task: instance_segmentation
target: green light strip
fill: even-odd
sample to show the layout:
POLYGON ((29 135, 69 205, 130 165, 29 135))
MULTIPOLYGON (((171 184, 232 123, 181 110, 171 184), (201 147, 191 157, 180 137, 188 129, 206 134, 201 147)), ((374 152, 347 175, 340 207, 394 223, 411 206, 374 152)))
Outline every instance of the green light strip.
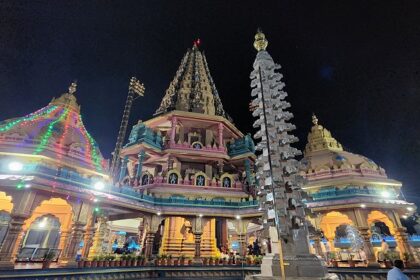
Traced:
POLYGON ((49 124, 46 131, 41 138, 41 142, 40 143, 35 150, 33 154, 37 154, 43 151, 45 148, 52 134, 53 130, 55 124, 62 121, 64 119, 65 119, 69 112, 69 110, 67 109, 63 109, 60 116, 54 121, 49 124))
POLYGON ((57 106, 53 106, 47 110, 46 110, 49 106, 42 108, 39 110, 35 112, 20 118, 16 120, 10 122, 0 127, 0 132, 4 132, 9 130, 11 129, 22 122, 33 121, 33 120, 49 114, 55 110, 56 108, 57 110, 57 106))
POLYGON ((93 162, 96 167, 97 171, 102 171, 101 158, 100 160, 99 156, 96 151, 95 146, 96 148, 95 141, 91 136, 84 126, 82 121, 82 117, 80 115, 80 121, 82 125, 81 126, 85 133, 88 139, 91 146, 91 157, 93 162))

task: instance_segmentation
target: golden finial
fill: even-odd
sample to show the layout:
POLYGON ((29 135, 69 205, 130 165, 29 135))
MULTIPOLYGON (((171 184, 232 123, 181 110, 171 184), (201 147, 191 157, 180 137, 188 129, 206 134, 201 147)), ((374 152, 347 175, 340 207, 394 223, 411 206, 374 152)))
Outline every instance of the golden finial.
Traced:
POLYGON ((312 114, 312 122, 314 125, 318 125, 318 119, 315 114, 312 114))
POLYGON ((73 81, 75 82, 72 82, 68 89, 68 93, 70 94, 74 94, 76 91, 77 85, 77 81, 73 81))
POLYGON ((254 45, 253 43, 254 48, 258 51, 266 50, 268 43, 267 39, 266 39, 264 34, 259 28, 255 36, 254 45))

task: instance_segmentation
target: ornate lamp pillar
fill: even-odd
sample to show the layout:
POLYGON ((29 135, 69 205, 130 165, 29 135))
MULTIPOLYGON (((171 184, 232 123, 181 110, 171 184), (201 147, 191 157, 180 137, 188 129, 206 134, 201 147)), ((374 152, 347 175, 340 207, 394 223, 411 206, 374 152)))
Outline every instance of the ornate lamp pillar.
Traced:
POLYGON ((374 250, 370 240, 371 238, 371 236, 369 232, 369 228, 367 227, 358 227, 359 232, 363 239, 363 251, 365 252, 367 261, 368 261, 368 266, 379 266, 376 259, 374 254, 374 250))
POLYGON ((125 176, 126 176, 128 160, 128 156, 126 156, 122 159, 122 163, 119 177, 119 182, 122 182, 125 176))
POLYGON ((136 172, 136 176, 137 180, 141 180, 140 179, 142 172, 142 166, 145 156, 145 151, 143 150, 141 150, 138 155, 138 163, 136 172))
POLYGON ((89 250, 89 256, 92 257, 100 255, 103 253, 104 242, 107 229, 107 223, 108 219, 105 217, 99 217, 98 220, 97 225, 93 239, 92 246, 89 250))
POLYGON ((153 244, 155 236, 155 232, 151 231, 148 231, 146 234, 145 254, 146 258, 150 258, 152 255, 153 244))
POLYGON ((203 231, 202 220, 202 216, 197 216, 199 217, 194 218, 192 226, 194 226, 192 228, 194 236, 195 248, 193 263, 196 265, 200 265, 202 264, 201 257, 201 243, 203 231))
POLYGON ((406 228, 402 227, 397 227, 399 228, 395 228, 395 239, 401 254, 408 253, 413 256, 412 251, 408 242, 408 237, 406 232, 406 228))
POLYGON ((8 231, 5 237, 2 245, 0 251, 0 269, 14 269, 14 259, 17 245, 19 244, 19 236, 22 231, 25 220, 29 217, 26 215, 22 215, 12 214, 11 219, 9 225, 8 231))
POLYGON ((170 144, 175 144, 176 127, 178 122, 177 117, 172 117, 171 122, 171 127, 170 140, 170 144))
POLYGON ((80 243, 83 239, 84 233, 85 233, 85 229, 84 228, 86 224, 81 222, 75 222, 73 223, 72 232, 69 241, 63 253, 63 261, 68 261, 66 266, 73 266, 77 263, 75 263, 75 259, 80 243))
POLYGON ((223 149, 225 149, 223 141, 223 133, 224 127, 222 123, 219 123, 218 126, 218 133, 219 145, 219 149, 225 150, 223 149))

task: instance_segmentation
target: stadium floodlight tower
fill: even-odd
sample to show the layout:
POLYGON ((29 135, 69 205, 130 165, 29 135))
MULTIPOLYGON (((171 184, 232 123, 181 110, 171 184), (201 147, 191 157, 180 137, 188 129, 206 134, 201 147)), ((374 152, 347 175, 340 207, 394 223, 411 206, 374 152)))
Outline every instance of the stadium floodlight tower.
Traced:
POLYGON ((253 126, 260 129, 253 137, 258 141, 257 150, 261 152, 257 160, 257 183, 258 193, 263 211, 263 222, 267 232, 270 236, 273 254, 268 254, 263 260, 261 276, 270 276, 290 279, 302 277, 311 277, 315 279, 323 279, 327 273, 326 269, 318 258, 309 251, 308 229, 305 219, 305 209, 302 199, 302 192, 301 187, 305 180, 299 174, 299 161, 294 158, 302 153, 291 145, 299 140, 291 133, 296 127, 290 121, 294 115, 286 110, 291 106, 285 99, 288 95, 283 89, 285 85, 281 80, 283 75, 275 71, 280 69, 280 65, 276 64, 266 49, 268 42, 262 32, 258 31, 255 37, 254 46, 258 52, 253 65, 254 70, 250 74, 253 100, 251 104, 253 116, 257 118, 253 126))

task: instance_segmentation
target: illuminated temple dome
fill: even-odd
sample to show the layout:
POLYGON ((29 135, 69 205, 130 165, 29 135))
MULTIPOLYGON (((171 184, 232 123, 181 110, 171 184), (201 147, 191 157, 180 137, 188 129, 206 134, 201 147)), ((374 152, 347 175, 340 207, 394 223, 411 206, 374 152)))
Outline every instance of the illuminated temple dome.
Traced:
POLYGON ((37 111, 25 116, 4 121, 0 123, 0 148, 11 153, 38 155, 44 156, 65 162, 70 165, 75 165, 98 171, 104 171, 106 163, 95 141, 88 132, 83 124, 80 112, 80 107, 77 103, 76 98, 74 94, 76 90, 76 83, 72 83, 67 93, 62 94, 59 98, 54 98, 47 106, 42 108, 37 111))
POLYGON ((308 135, 308 141, 305 150, 303 162, 306 168, 302 175, 306 176, 307 182, 304 188, 310 198, 305 203, 312 211, 313 215, 307 217, 314 228, 321 232, 324 242, 329 244, 335 254, 342 258, 341 254, 352 250, 352 237, 346 233, 357 232, 356 236, 366 237, 364 250, 370 262, 376 262, 376 257, 380 249, 380 240, 386 239, 391 249, 401 253, 410 252, 407 246, 407 242, 403 240, 405 232, 400 219, 412 214, 416 208, 414 204, 407 202, 401 194, 402 183, 387 177, 384 169, 371 160, 363 156, 345 151, 340 143, 331 135, 330 131, 319 124, 317 119, 314 115, 312 119, 313 125, 308 135))
POLYGON ((313 125, 311 131, 308 135, 308 142, 305 148, 305 158, 308 165, 306 176, 319 175, 320 171, 325 176, 339 175, 341 173, 354 176, 363 176, 380 177, 386 179, 387 177, 384 169, 379 166, 373 161, 364 156, 344 151, 342 145, 334 138, 332 136, 329 130, 328 130, 318 123, 316 116, 312 116, 313 125))

